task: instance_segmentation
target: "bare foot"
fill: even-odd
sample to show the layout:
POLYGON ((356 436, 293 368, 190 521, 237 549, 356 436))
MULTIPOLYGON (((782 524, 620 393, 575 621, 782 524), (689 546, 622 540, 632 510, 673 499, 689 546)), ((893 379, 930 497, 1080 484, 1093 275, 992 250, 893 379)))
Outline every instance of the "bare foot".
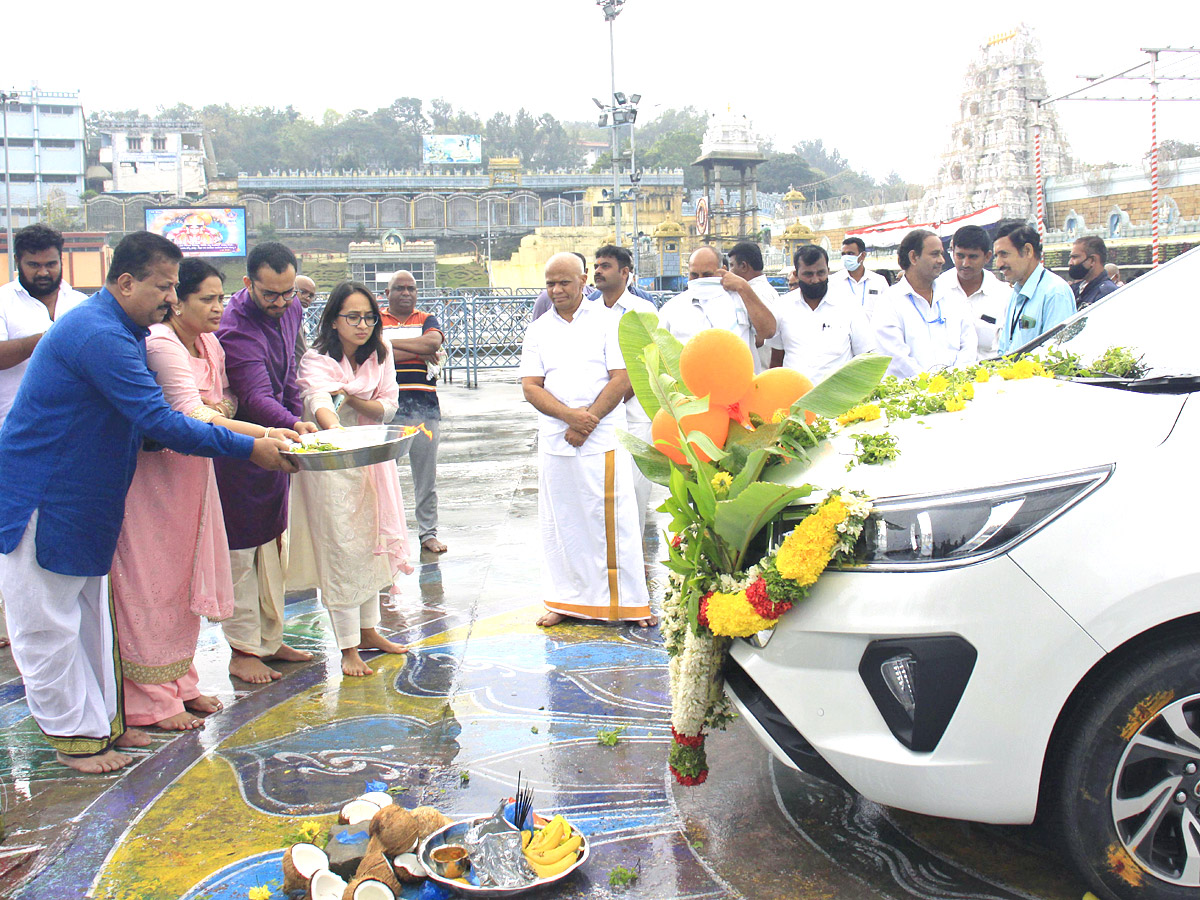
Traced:
POLYGON ((221 711, 224 707, 217 697, 206 695, 200 695, 190 700, 184 702, 185 708, 195 713, 205 715, 221 711))
POLYGON ((173 715, 157 722, 157 727, 167 730, 174 731, 187 731, 202 728, 204 724, 203 720, 186 711, 173 715))
POLYGON ((245 682, 261 684, 282 678, 282 673, 268 667, 257 657, 234 652, 229 665, 229 672, 233 677, 245 682))
POLYGON ((288 662, 303 662, 313 660, 313 654, 309 652, 298 650, 284 643, 283 642, 270 658, 277 659, 288 662))
POLYGON ((127 728, 122 735, 114 741, 114 745, 120 747, 138 748, 150 746, 152 742, 149 733, 137 728, 127 728))
POLYGON ((559 624, 568 618, 555 612, 547 612, 536 621, 536 625, 542 627, 551 627, 559 624))
POLYGON ((656 616, 652 615, 649 617, 644 619, 636 620, 636 624, 640 627, 645 628, 652 627, 658 624, 658 620, 656 616))
POLYGON ((360 642, 359 649, 374 649, 393 654, 402 654, 407 652, 408 648, 404 645, 393 642, 385 638, 374 628, 360 629, 360 642))
POLYGON ((441 542, 435 537, 430 536, 422 542, 422 548, 430 552, 438 554, 447 552, 448 548, 445 544, 441 542))
POLYGON ((99 774, 115 771, 128 766, 133 762, 133 757, 111 750, 96 755, 85 757, 70 757, 58 751, 57 758, 60 763, 82 773, 99 774))
POLYGON ((352 648, 347 650, 342 650, 342 663, 341 665, 343 673, 350 676, 367 676, 373 674, 373 671, 360 657, 357 649, 352 648))

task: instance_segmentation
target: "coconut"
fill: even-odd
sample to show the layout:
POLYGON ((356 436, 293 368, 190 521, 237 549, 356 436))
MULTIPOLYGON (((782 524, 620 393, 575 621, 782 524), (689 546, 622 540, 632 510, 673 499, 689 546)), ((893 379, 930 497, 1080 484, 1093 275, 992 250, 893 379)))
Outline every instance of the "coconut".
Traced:
POLYGON ((443 827, 450 824, 453 820, 443 814, 435 808, 430 806, 420 806, 411 811, 416 820, 419 838, 423 839, 443 827))
POLYGON ((393 865, 397 879, 403 884, 417 883, 426 879, 429 875, 415 853, 404 853, 395 857, 393 865))
POLYGON ((309 883, 308 900, 341 900, 346 887, 346 882, 328 869, 318 869, 311 877, 309 883))
POLYGON ((372 878, 357 878, 347 886, 340 900, 396 900, 397 894, 384 883, 372 878))
POLYGON ((284 852, 282 866, 284 875, 283 888, 284 893, 305 888, 315 871, 328 868, 328 856, 322 849, 310 843, 301 842, 294 844, 284 852))
POLYGON ((384 883, 395 893, 399 893, 401 889, 401 884, 394 869, 382 851, 375 846, 371 846, 357 869, 354 880, 373 879, 384 883))
POLYGON ((394 855, 407 852, 412 849, 418 840, 419 834, 417 822, 412 812, 401 806, 393 805, 379 810, 374 815, 370 822, 369 833, 374 838, 378 838, 386 855, 394 855))
POLYGON ((356 799, 371 801, 381 808, 393 805, 394 799, 390 794, 380 791, 375 791, 362 794, 356 799))
POLYGON ((380 810, 380 806, 372 801, 359 798, 347 802, 339 811, 339 824, 355 824, 369 820, 380 810))

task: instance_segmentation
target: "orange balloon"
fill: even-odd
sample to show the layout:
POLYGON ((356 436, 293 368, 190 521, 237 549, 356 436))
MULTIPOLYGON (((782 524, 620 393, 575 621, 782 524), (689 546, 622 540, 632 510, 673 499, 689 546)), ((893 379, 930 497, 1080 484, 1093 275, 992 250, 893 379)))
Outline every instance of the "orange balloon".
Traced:
POLYGON ((725 406, 732 404, 746 392, 754 376, 754 364, 748 345, 732 332, 722 329, 708 329, 693 336, 683 348, 680 358, 680 374, 685 385, 692 394, 698 397, 709 396, 711 404, 725 406))
MULTIPOLYGON (((679 423, 685 435, 698 430, 709 437, 719 449, 723 447, 728 435, 730 419, 724 408, 711 408, 706 412, 683 416, 679 423)), ((660 409, 655 415, 652 421, 652 444, 676 463, 682 465, 690 465, 686 457, 679 448, 680 444, 673 417, 664 409, 660 409)), ((692 441, 691 446, 703 462, 711 461, 710 457, 692 441)))
MULTIPOLYGON (((809 378, 795 369, 779 367, 766 370, 755 377, 747 391, 738 402, 741 413, 747 420, 750 413, 756 414, 769 423, 778 409, 788 410, 802 396, 812 389, 813 385, 809 378)), ((805 417, 810 423, 816 418, 810 411, 805 417)))

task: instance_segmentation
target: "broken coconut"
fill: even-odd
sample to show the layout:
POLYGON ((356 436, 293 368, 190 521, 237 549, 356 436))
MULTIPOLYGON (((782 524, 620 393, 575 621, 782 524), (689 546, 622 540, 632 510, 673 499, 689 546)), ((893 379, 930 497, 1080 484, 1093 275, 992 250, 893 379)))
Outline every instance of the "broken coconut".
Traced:
POLYGON ((284 893, 306 888, 315 871, 328 868, 328 856, 322 849, 310 843, 300 842, 293 845, 284 852, 282 866, 284 875, 283 888, 284 893))
POLYGON ((385 854, 392 856, 410 851, 415 845, 419 836, 417 820, 412 812, 401 806, 393 805, 379 810, 372 817, 369 828, 370 835, 379 841, 385 854))
POLYGON ((453 820, 443 814, 435 808, 430 806, 421 806, 412 810, 412 815, 416 819, 419 839, 423 839, 443 827, 450 824, 453 820))
POLYGON ((374 840, 356 871, 354 880, 350 884, 365 879, 373 879, 384 883, 395 893, 400 893, 401 885, 391 864, 374 840))
POLYGON ((377 791, 363 793, 357 799, 371 801, 381 808, 393 805, 394 799, 391 795, 385 792, 377 791))
POLYGON ((319 869, 311 877, 308 887, 308 900, 342 900, 343 894, 347 886, 345 881, 328 869, 319 869))
POLYGON ((367 878, 365 879, 356 879, 349 884, 343 894, 341 900, 396 900, 397 894, 385 884, 375 879, 367 878))
POLYGON ((404 853, 395 857, 393 865, 397 879, 403 884, 411 884, 425 880, 429 875, 415 853, 404 853))
POLYGON ((368 821, 380 810, 380 806, 372 801, 358 798, 345 803, 339 813, 339 824, 355 824, 368 821))

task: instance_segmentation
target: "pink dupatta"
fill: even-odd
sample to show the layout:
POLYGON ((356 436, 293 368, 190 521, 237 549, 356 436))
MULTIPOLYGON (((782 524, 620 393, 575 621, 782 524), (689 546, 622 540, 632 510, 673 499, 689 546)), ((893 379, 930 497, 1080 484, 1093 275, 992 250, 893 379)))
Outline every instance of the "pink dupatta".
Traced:
MULTIPOLYGON (((395 408, 398 401, 398 388, 391 349, 385 345, 387 352, 383 363, 374 353, 354 371, 347 356, 340 361, 311 349, 301 358, 297 376, 298 384, 305 401, 314 394, 341 390, 362 399, 380 401, 395 408)), ((401 490, 396 464, 389 462, 366 467, 368 477, 372 480, 378 503, 378 536, 375 554, 388 556, 393 574, 413 572, 413 568, 409 562, 409 544, 401 490)), ((377 420, 356 412, 358 425, 382 424, 377 420)))

